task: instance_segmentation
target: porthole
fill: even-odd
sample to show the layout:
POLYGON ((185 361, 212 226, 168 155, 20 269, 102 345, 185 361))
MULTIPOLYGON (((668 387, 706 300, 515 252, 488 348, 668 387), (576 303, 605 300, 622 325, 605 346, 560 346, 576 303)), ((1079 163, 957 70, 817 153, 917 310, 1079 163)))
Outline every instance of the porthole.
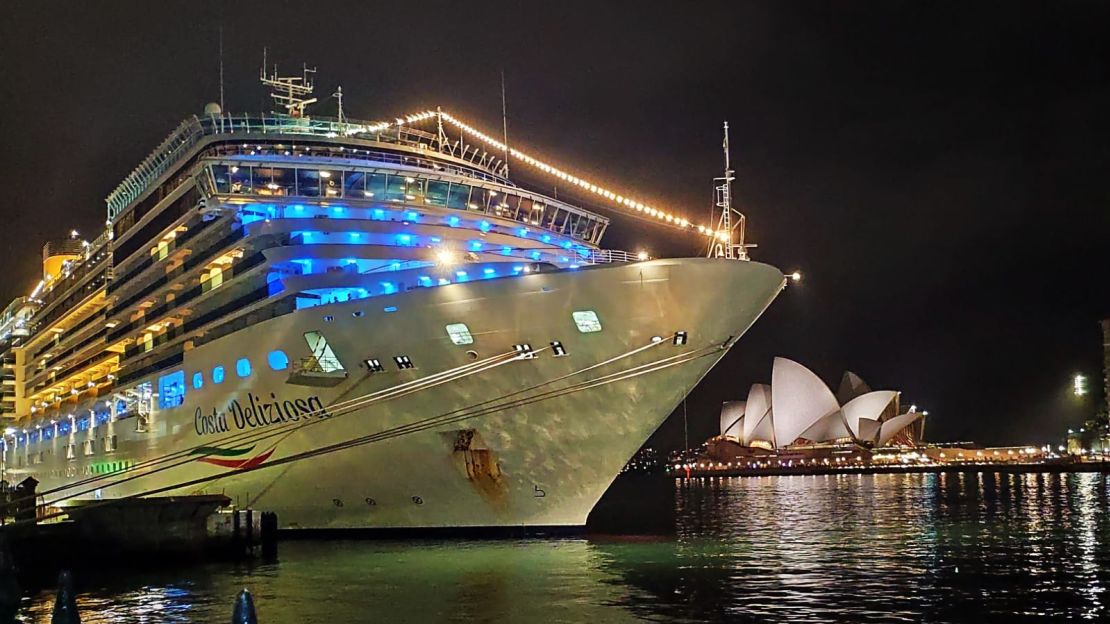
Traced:
POLYGON ((268 355, 268 363, 272 370, 279 371, 284 370, 288 367, 289 361, 288 357, 282 350, 273 350, 268 355))
POLYGON ((468 350, 466 353, 468 357, 472 360, 477 360, 479 356, 478 352, 474 350, 468 350))

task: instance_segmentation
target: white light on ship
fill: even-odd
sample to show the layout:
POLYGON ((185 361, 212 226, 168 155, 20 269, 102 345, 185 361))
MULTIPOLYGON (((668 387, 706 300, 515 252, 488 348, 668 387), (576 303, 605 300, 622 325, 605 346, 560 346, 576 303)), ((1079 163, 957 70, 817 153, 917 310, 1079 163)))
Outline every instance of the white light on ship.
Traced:
POLYGON ((453 265, 456 261, 454 254, 447 250, 441 250, 436 253, 436 258, 440 265, 453 265))
POLYGON ((649 259, 649 254, 645 251, 639 251, 637 254, 637 259, 640 261, 645 261, 649 259))
POLYGON ((789 276, 790 279, 795 282, 799 282, 802 278, 802 274, 798 271, 793 271, 789 276))
POLYGON ((326 179, 331 177, 331 173, 328 171, 319 171, 319 176, 326 179))

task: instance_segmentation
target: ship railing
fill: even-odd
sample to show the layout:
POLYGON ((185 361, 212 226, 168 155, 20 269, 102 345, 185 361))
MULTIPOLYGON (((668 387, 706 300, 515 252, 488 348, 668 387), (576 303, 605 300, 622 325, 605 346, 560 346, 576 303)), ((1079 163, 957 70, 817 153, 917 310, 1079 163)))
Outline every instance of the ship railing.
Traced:
POLYGON ((461 142, 442 142, 438 135, 409 127, 359 122, 333 120, 325 118, 296 118, 283 115, 260 116, 223 114, 201 117, 193 116, 183 122, 107 196, 109 219, 113 219, 129 205, 143 194, 150 185, 190 152, 206 136, 231 133, 293 135, 335 138, 340 136, 361 138, 439 152, 464 160, 500 178, 505 178, 505 163, 496 155, 461 142))
POLYGON ((621 250, 597 249, 590 250, 588 257, 583 258, 584 263, 595 264, 626 263, 640 261, 645 259, 636 254, 621 250))

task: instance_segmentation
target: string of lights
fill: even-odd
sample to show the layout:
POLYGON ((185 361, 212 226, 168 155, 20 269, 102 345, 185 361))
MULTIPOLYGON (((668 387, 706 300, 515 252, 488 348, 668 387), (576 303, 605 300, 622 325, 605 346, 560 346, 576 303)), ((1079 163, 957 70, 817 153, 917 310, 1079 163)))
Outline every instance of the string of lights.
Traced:
POLYGON ((425 111, 396 118, 393 122, 385 122, 359 127, 355 132, 379 133, 394 127, 410 125, 437 118, 456 127, 468 135, 499 151, 503 152, 525 164, 558 179, 616 204, 624 211, 634 216, 653 218, 663 223, 688 231, 725 241, 729 240, 729 233, 703 224, 694 224, 688 218, 665 211, 617 193, 584 178, 573 174, 509 146, 445 111, 425 111))

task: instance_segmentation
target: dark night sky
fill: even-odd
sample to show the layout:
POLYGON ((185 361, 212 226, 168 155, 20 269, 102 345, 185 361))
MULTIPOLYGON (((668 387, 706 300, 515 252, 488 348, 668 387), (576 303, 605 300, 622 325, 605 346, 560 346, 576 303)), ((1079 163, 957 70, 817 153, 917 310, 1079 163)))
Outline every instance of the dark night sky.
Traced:
MULTIPOLYGON (((493 131, 500 123, 499 69, 507 75, 511 143, 689 215, 707 214, 713 175, 720 175, 720 121, 731 121, 739 200, 749 219, 756 259, 806 273, 804 284, 789 289, 688 400, 692 441, 714 432, 719 401, 743 397, 752 382, 769 381, 772 356, 797 358, 835 385, 845 367, 931 410, 927 437, 996 443, 1049 440, 1094 410, 1094 399, 1081 406, 1068 393, 1072 373, 1087 372, 1099 394, 1101 340, 1097 320, 1110 314, 1107 251, 1110 234, 1110 36, 1110 6, 1103 3, 780 2, 671 3, 668 9, 649 9, 646 3, 287 3, 271 2, 23 2, 7 4, 0 22, 0 187, 5 190, 0 241, 7 262, 0 283, 5 302, 36 283, 41 241, 74 227, 91 234, 105 219, 103 198, 181 119, 217 98, 217 27, 224 24, 228 108, 243 113, 268 108, 256 74, 264 44, 287 70, 304 61, 317 66, 320 99, 342 83, 348 115, 375 120, 439 105, 493 131)), ((618 218, 607 242, 615 248, 648 248, 658 255, 692 254, 694 239, 618 218)), ((681 418, 671 418, 658 436, 667 445, 681 444, 681 418)), ((317 114, 334 115, 334 100, 318 106, 317 114)))

